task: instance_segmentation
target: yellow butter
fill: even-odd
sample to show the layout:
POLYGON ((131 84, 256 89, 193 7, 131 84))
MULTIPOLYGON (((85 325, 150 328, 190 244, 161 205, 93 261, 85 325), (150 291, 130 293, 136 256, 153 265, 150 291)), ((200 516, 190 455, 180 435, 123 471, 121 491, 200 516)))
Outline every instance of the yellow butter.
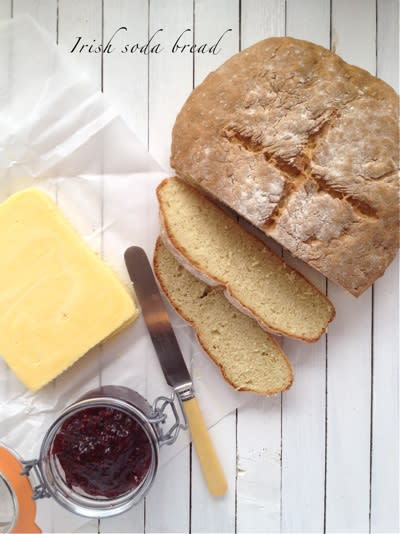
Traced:
POLYGON ((32 390, 37 390, 52 380, 70 366, 90 349, 136 318, 138 311, 129 293, 112 270, 94 253, 67 221, 48 195, 36 189, 28 189, 12 196, 0 205, 0 354, 23 383, 32 390))

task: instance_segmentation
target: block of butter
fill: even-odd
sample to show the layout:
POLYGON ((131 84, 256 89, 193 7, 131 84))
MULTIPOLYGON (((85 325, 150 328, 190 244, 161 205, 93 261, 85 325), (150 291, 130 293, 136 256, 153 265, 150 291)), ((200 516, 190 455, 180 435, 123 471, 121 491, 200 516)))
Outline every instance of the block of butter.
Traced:
POLYGON ((37 189, 27 189, 8 198, 0 207, 0 354, 23 383, 33 391, 38 390, 64 371, 93 347, 135 319, 138 313, 132 297, 113 271, 90 248, 64 217, 48 195, 37 189))

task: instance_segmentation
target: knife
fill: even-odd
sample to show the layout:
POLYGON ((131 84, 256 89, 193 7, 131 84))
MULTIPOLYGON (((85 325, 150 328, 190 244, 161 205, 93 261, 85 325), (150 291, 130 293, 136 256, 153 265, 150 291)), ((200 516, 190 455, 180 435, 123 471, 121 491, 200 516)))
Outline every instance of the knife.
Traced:
POLYGON ((133 245, 125 251, 125 261, 129 275, 142 310, 143 316, 167 383, 174 389, 181 401, 204 477, 210 492, 216 496, 221 496, 227 491, 227 485, 224 474, 194 393, 193 383, 171 325, 167 310, 163 302, 149 261, 146 254, 142 248, 133 245))

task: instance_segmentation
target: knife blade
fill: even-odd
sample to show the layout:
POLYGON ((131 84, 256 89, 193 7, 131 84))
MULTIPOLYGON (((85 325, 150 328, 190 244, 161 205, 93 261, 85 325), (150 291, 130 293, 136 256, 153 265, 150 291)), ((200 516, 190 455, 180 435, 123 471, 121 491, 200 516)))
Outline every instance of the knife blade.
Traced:
POLYGON ((142 309, 143 316, 167 382, 177 393, 182 403, 182 407, 186 417, 205 480, 210 492, 215 496, 221 496, 227 491, 227 485, 224 474, 213 445, 194 393, 192 380, 173 330, 166 308, 162 300, 150 263, 144 250, 136 246, 132 246, 125 251, 125 261, 130 278, 133 283, 136 295, 142 309))
POLYGON ((160 294, 150 263, 144 250, 139 247, 134 246, 127 249, 125 253, 125 260, 130 278, 134 285, 135 291, 140 304, 147 327, 167 382, 184 400, 193 396, 192 381, 183 356, 172 328, 168 314, 160 294))

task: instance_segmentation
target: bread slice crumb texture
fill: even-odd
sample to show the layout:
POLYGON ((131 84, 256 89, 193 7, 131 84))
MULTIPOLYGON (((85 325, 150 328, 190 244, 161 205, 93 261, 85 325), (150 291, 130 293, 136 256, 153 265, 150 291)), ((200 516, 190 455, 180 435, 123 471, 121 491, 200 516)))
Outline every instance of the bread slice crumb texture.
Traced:
POLYGON ((290 364, 282 350, 272 336, 259 327, 256 321, 241 313, 225 299, 221 288, 212 288, 188 272, 158 240, 154 255, 154 268, 156 276, 167 298, 179 314, 194 327, 199 341, 205 351, 220 368, 225 379, 237 390, 251 391, 266 395, 276 394, 289 388, 293 380, 293 372, 290 364))
POLYGON ((238 308, 254 317, 264 329, 309 342, 318 340, 334 316, 335 312, 333 306, 325 296, 299 273, 290 267, 258 238, 243 228, 210 200, 189 184, 177 178, 163 180, 157 190, 164 241, 174 256, 195 274, 212 283, 223 287, 226 295, 238 308))

